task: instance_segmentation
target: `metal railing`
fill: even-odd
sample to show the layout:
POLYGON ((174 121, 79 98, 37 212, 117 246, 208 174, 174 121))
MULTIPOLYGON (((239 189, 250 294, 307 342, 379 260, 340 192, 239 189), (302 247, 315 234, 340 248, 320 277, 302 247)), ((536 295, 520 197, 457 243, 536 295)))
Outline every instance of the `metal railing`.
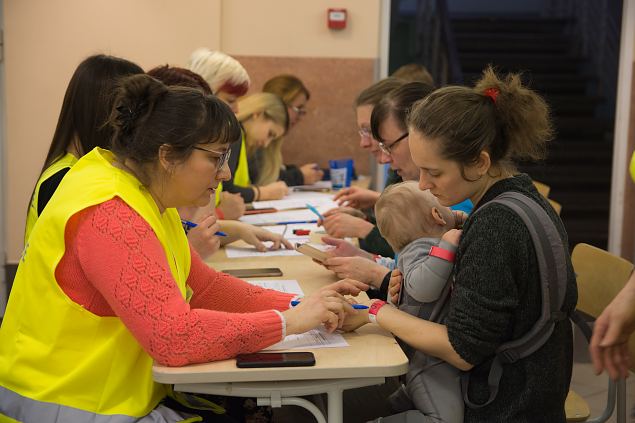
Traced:
POLYGON ((614 0, 550 0, 546 11, 549 16, 570 19, 571 24, 568 30, 573 39, 577 41, 577 53, 588 59, 592 67, 590 73, 598 77, 598 81, 593 87, 592 94, 604 97, 607 106, 605 112, 612 116, 615 107, 619 60, 619 51, 621 24, 622 2, 614 0))
POLYGON ((463 84, 463 78, 448 11, 447 0, 419 0, 417 7, 416 34, 416 53, 419 62, 426 66, 439 86, 450 84, 463 84))

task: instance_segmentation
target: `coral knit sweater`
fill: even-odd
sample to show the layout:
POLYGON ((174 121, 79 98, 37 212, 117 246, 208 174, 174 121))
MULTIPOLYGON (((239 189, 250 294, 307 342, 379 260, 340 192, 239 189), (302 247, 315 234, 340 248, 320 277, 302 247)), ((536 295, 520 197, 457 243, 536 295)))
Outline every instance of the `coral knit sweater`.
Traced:
POLYGON ((118 317, 152 358, 162 365, 175 366, 226 359, 241 353, 254 352, 280 341, 284 332, 282 317, 276 310, 286 310, 293 295, 263 289, 208 267, 191 248, 191 268, 187 281, 194 293, 189 305, 183 298, 171 273, 164 250, 148 223, 122 200, 116 198, 84 210, 72 217, 67 224, 65 235, 66 251, 56 270, 56 279, 60 287, 69 298, 95 315, 118 317))

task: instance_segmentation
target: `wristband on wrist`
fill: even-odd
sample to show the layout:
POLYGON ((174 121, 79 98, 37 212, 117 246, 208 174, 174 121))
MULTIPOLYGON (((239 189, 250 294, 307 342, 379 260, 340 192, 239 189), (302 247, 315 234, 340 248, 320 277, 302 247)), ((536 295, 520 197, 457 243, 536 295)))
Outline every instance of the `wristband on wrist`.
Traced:
POLYGON ((437 257, 452 263, 455 261, 455 253, 442 248, 436 246, 432 246, 429 251, 429 256, 437 257))
POLYGON ((260 198, 260 188, 258 186, 254 185, 255 186, 252 186, 255 192, 254 201, 258 201, 260 198))
POLYGON ((372 323, 377 323, 376 316, 380 309, 387 304, 386 301, 380 300, 376 300, 372 302, 368 312, 369 321, 372 323))

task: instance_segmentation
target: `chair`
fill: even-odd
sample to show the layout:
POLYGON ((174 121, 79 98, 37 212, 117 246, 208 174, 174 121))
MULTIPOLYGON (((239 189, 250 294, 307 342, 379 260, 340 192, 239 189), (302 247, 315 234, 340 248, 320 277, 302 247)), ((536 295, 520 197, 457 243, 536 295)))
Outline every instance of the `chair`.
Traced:
POLYGON ((545 184, 534 180, 533 183, 536 188, 538 192, 546 198, 548 198, 548 196, 550 192, 550 186, 549 186, 545 184))
POLYGON ((557 214, 560 215, 562 207, 559 203, 551 199, 547 198, 547 199, 557 214))
MULTIPOLYGON (((575 246, 572 255, 573 268, 577 276, 578 292, 578 299, 577 310, 596 319, 627 282, 633 270, 633 266, 631 262, 588 244, 580 243, 575 246)), ((615 408, 615 403, 617 398, 617 423, 626 423, 626 388, 624 378, 616 382, 609 382, 606 408, 599 417, 587 421, 596 423, 605 422, 611 417, 615 408)), ((632 363, 635 363, 635 337, 631 337, 629 345, 632 363)), ((584 331, 586 336, 590 339, 590 331, 584 331)), ((585 421, 583 420, 567 420, 571 421, 585 421)))

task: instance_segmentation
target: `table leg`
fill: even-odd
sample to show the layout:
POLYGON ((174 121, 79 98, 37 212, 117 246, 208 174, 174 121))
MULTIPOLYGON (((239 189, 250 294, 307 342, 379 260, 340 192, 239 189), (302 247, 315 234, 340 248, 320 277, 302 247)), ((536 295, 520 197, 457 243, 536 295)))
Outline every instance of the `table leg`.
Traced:
POLYGON ((343 423, 343 390, 335 388, 336 389, 331 389, 327 392, 328 402, 328 423, 343 423))
MULTIPOLYGON (((317 406, 310 401, 302 398, 294 397, 283 397, 279 406, 289 405, 293 405, 298 406, 304 408, 310 412, 316 419, 316 423, 326 423, 327 421, 322 413, 317 406)), ((272 403, 270 398, 257 398, 257 405, 269 405, 275 407, 272 403)))

